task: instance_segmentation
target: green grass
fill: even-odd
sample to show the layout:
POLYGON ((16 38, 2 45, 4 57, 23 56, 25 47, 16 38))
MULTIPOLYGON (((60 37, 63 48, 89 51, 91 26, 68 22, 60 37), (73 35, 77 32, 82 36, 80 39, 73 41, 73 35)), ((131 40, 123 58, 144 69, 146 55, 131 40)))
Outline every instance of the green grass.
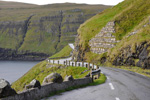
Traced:
MULTIPOLYGON (((149 42, 150 38, 150 33, 149 35, 150 29, 150 25, 145 26, 147 27, 143 27, 139 28, 139 32, 136 34, 127 38, 122 39, 122 41, 121 42, 117 44, 117 46, 113 48, 109 51, 108 50, 108 54, 110 58, 111 63, 113 60, 114 62, 115 57, 116 57, 121 54, 122 49, 123 49, 130 46, 131 47, 131 51, 132 53, 136 53, 136 49, 135 48, 136 46, 142 44, 140 43, 147 41, 145 42, 149 42)), ((137 62, 138 59, 136 57, 135 61, 137 62)))
POLYGON ((129 9, 121 13, 122 14, 118 16, 116 17, 115 18, 116 26, 116 30, 117 32, 113 35, 115 35, 117 39, 121 40, 124 36, 138 25, 146 18, 150 15, 150 6, 149 8, 150 3, 149 0, 134 0, 131 5, 129 9))
MULTIPOLYGON (((24 75, 19 79, 13 83, 12 84, 12 88, 13 88, 17 91, 21 91, 26 87, 24 86, 28 84, 34 79, 35 79, 39 80, 42 85, 43 80, 45 77, 53 72, 55 72, 61 74, 61 75, 63 78, 64 79, 66 75, 72 75, 74 79, 84 78, 90 71, 88 71, 88 69, 84 67, 75 67, 69 66, 67 67, 62 65, 52 64, 47 64, 47 62, 45 61, 43 61, 41 62, 36 65, 31 69, 24 75), (81 74, 81 72, 85 71, 86 69, 87 71, 85 73, 81 74)), ((106 79, 105 75, 101 74, 101 77, 98 79, 93 82, 95 83, 91 83, 85 86, 93 85, 96 85, 104 83, 106 79)), ((74 87, 73 89, 75 89, 74 87)))
POLYGON ((42 53, 50 55, 50 56, 58 52, 63 48, 69 43, 73 43, 77 34, 77 30, 81 23, 81 18, 84 21, 90 18, 98 12, 110 7, 111 6, 99 5, 90 5, 82 4, 66 3, 60 4, 42 5, 44 6, 27 4, 22 3, 10 2, 0 1, 0 7, 1 5, 0 12, 0 27, 1 25, 0 34, 0 47, 3 48, 7 48, 15 50, 21 54, 28 53, 42 53), (26 26, 22 23, 32 15, 33 15, 29 22, 27 31, 25 34, 25 28, 26 26), (60 11, 63 11, 63 18, 61 22, 60 19, 61 21, 60 15, 60 11), (47 18, 51 17, 51 19, 47 19, 41 20, 43 17, 47 18), (75 9, 81 9, 81 11, 72 11, 75 9), (59 35, 60 35, 60 39, 59 40, 59 35), (10 24, 7 22, 11 22, 10 24), (59 33, 61 32, 61 36, 59 33), (72 17, 67 17, 70 16, 72 17), (61 23, 61 28, 60 26, 61 23))
POLYGON ((89 46, 89 40, 91 40, 95 35, 99 33, 102 28, 110 21, 114 21, 115 16, 119 16, 117 15, 123 11, 123 10, 127 9, 130 4, 131 6, 131 2, 135 0, 127 0, 123 2, 112 8, 110 8, 106 10, 101 13, 100 13, 88 20, 83 24, 82 24, 78 30, 79 37, 80 41, 79 44, 81 48, 80 48, 82 52, 83 50, 84 54, 80 54, 82 55, 80 56, 83 57, 83 55, 84 55, 85 58, 83 59, 87 59, 90 55, 91 53, 86 52, 90 47, 89 46))
POLYGON ((66 46, 62 49, 62 50, 55 54, 50 57, 51 58, 61 57, 59 58, 64 57, 70 56, 71 51, 72 53, 72 47, 71 49, 69 45, 68 45, 66 46))
POLYGON ((50 68, 51 64, 49 65, 48 66, 46 61, 42 61, 44 62, 41 62, 36 65, 31 69, 24 75, 19 79, 12 84, 12 87, 17 91, 22 91, 24 89, 25 85, 29 84, 33 79, 36 79, 40 81, 40 83, 42 83, 44 78, 48 75, 52 73, 52 72, 56 72, 62 75, 63 79, 66 75, 72 75, 75 79, 80 78, 82 78, 87 75, 89 71, 88 71, 83 74, 80 73, 84 71, 88 69, 84 67, 66 67, 62 65, 53 65, 56 67, 51 67, 50 68))
POLYGON ((89 83, 88 85, 93 86, 93 85, 97 85, 105 83, 106 79, 107 79, 105 75, 104 74, 100 74, 100 78, 95 80, 94 81, 93 83, 89 83))
POLYGON ((120 54, 121 50, 121 48, 128 46, 132 46, 133 48, 132 47, 133 51, 136 43, 138 43, 139 44, 144 41, 149 41, 150 37, 148 32, 149 28, 144 28, 143 27, 143 25, 149 22, 150 10, 150 4, 149 0, 125 0, 117 5, 104 11, 101 13, 100 13, 88 20, 83 24, 82 24, 78 30, 79 40, 80 51, 79 53, 82 59, 86 60, 88 62, 95 62, 99 63, 101 58, 104 57, 110 58, 109 57, 109 55, 112 59, 112 60, 115 59, 110 56, 112 56, 116 55, 115 56, 120 54), (114 48, 109 50, 107 55, 100 54, 102 55, 91 53, 90 51, 89 40, 91 40, 94 36, 100 32, 100 30, 110 21, 115 21, 116 25, 115 27, 116 31, 117 32, 113 34, 116 38, 117 40, 121 40, 121 42, 116 44, 117 46, 114 48), (141 28, 142 27, 143 28, 137 35, 132 36, 126 39, 124 37, 128 35, 129 33, 133 31, 141 28))

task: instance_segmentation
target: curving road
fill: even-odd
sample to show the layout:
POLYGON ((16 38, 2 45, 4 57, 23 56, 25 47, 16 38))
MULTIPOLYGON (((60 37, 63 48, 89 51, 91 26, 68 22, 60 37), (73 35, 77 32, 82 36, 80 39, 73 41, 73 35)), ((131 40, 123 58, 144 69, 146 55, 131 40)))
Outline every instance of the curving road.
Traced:
MULTIPOLYGON (((105 75, 107 76, 107 80, 106 83, 99 85, 95 86, 91 86, 79 89, 74 90, 67 92, 61 93, 63 94, 53 96, 42 100, 150 100, 150 78, 144 76, 133 72, 127 71, 120 69, 105 67, 100 67, 100 68, 105 75)), ((71 60, 71 56, 70 58, 64 59, 60 59, 60 64, 64 64, 62 63, 67 60, 71 60)), ((56 64, 59 61, 55 61, 56 64)), ((77 62, 80 63, 82 62, 77 62)))
POLYGON ((137 74, 133 72, 123 70, 119 69, 102 67, 101 68, 103 72, 107 77, 107 82, 101 85, 95 86, 91 86, 84 88, 74 90, 67 92, 62 93, 62 94, 50 97, 45 99, 46 100, 150 100, 150 78, 148 78, 144 76, 137 74))

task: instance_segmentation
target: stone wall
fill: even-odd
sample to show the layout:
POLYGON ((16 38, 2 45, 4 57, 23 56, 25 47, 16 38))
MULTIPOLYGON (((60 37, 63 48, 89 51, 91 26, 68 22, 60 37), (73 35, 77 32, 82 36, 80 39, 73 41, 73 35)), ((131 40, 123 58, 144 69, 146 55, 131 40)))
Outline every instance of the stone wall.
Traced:
POLYGON ((91 52, 99 54, 106 52, 108 52, 106 51, 110 48, 113 48, 118 41, 116 41, 115 36, 112 35, 112 33, 115 33, 115 28, 114 30, 115 24, 115 22, 108 22, 106 26, 102 28, 103 29, 99 32, 101 33, 99 33, 93 38, 89 41, 89 45, 91 46, 91 52))
POLYGON ((70 87, 77 86, 85 85, 92 82, 92 79, 90 78, 84 78, 80 79, 77 79, 73 81, 66 81, 60 84, 58 83, 51 83, 41 86, 40 90, 39 88, 36 88, 30 89, 16 95, 5 98, 1 98, 0 100, 40 100, 40 99, 48 96, 52 93, 62 90, 64 90, 70 87))

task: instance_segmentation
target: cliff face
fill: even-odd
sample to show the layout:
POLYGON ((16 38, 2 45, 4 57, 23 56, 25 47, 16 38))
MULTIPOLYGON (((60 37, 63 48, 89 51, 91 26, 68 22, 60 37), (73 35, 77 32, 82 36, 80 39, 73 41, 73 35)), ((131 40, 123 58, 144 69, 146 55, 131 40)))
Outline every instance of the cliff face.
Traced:
POLYGON ((111 64, 117 66, 138 66, 144 68, 150 68, 150 37, 150 14, 149 9, 150 9, 149 5, 150 3, 148 0, 142 1, 144 0, 127 0, 123 2, 108 10, 98 14, 87 21, 83 24, 82 24, 78 30, 78 36, 75 43, 76 43, 76 49, 74 52, 74 58, 80 61, 83 60, 87 60, 85 61, 101 64, 111 64))
POLYGON ((150 48, 150 43, 144 42, 140 43, 139 45, 135 45, 135 51, 132 50, 133 47, 129 45, 127 47, 123 48, 118 52, 121 52, 117 55, 114 55, 114 60, 113 60, 109 58, 108 60, 112 61, 112 64, 118 66, 125 65, 132 66, 136 66, 144 68, 150 68, 150 59, 149 52, 150 54, 149 46, 150 48))
POLYGON ((59 51, 65 46, 69 43, 75 42, 74 41, 74 40, 77 34, 77 30, 78 28, 84 21, 93 16, 97 13, 109 7, 101 5, 99 5, 92 6, 88 5, 68 4, 58 4, 42 6, 29 5, 25 4, 20 4, 25 6, 21 6, 14 4, 18 6, 10 6, 11 2, 7 5, 7 3, 3 2, 6 6, 2 6, 0 14, 1 19, 0 20, 0 42, 1 54, 0 59, 9 59, 9 60, 13 59, 23 60, 27 59, 30 60, 33 58, 34 61, 37 56, 37 61, 41 56, 41 60, 59 51), (88 8, 92 7, 92 9, 88 8))

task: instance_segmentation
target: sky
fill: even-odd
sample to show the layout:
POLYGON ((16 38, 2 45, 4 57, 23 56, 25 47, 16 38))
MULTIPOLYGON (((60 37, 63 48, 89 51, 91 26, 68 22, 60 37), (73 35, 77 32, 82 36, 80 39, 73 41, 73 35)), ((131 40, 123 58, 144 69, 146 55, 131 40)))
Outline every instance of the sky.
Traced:
POLYGON ((111 5, 115 5, 119 3, 120 2, 125 1, 123 0, 2 0, 5 1, 14 1, 28 3, 36 4, 41 5, 47 4, 58 3, 63 3, 67 2, 74 3, 79 3, 94 4, 98 4, 111 5))

